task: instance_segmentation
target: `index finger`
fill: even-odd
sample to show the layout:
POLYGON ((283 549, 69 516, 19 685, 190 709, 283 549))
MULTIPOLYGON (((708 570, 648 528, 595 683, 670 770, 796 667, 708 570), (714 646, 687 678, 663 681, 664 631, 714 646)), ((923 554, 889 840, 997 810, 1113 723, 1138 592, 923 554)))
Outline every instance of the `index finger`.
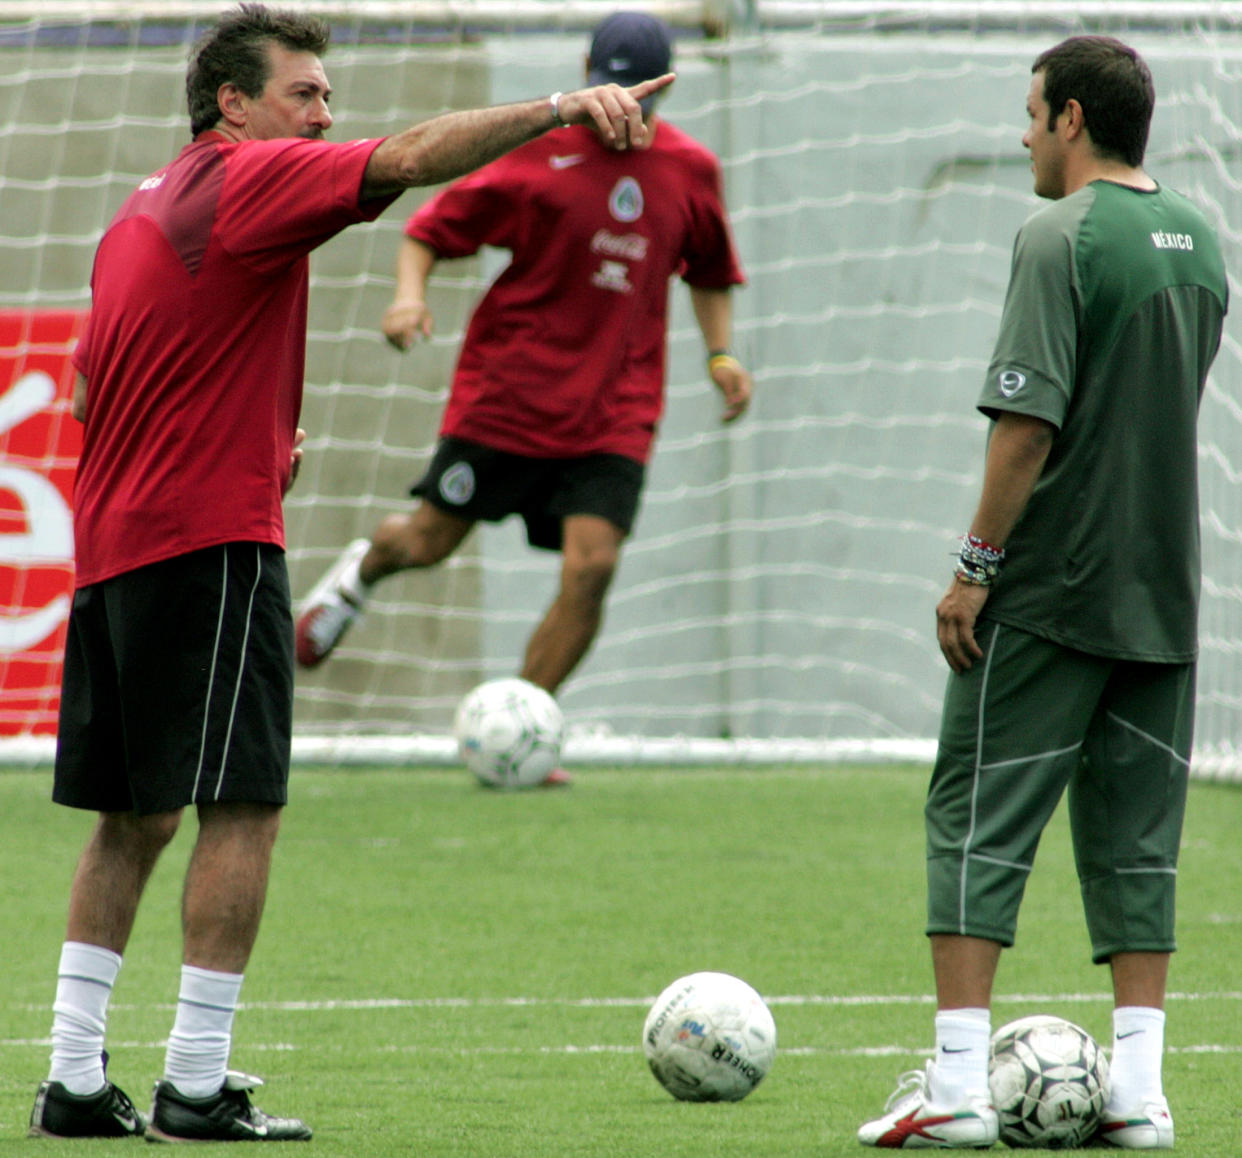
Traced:
POLYGON ((949 667, 956 673, 960 674, 972 667, 969 659, 964 653, 958 639, 952 636, 946 631, 940 635, 939 642, 942 655, 949 667))
POLYGON ((670 72, 657 77, 649 79, 629 87, 627 91, 637 100, 641 100, 665 88, 675 80, 677 74, 670 72))

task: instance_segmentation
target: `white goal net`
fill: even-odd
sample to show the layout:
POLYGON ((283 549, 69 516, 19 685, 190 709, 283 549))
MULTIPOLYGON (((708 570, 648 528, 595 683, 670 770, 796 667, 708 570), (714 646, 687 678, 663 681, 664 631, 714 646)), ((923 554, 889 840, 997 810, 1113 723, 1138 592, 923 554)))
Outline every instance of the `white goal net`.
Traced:
MULTIPOLYGON (((871 756, 922 759, 931 753, 946 674, 934 640, 933 612, 980 486, 985 425, 972 408, 995 336, 1014 232, 1036 205, 1021 137, 1030 64, 1038 52, 1073 32, 1106 31, 1131 41, 1151 63, 1159 95, 1147 165, 1158 179, 1191 195, 1218 227, 1232 272, 1242 268, 1242 3, 843 3, 790 0, 739 10, 724 4, 634 4, 664 14, 675 27, 678 80, 662 112, 718 152, 749 285, 736 295, 736 344, 757 382, 752 413, 724 429, 684 287, 674 284, 667 409, 642 508, 593 651, 559 696, 570 725, 570 759, 759 761, 871 756)), ((173 156, 188 136, 183 93, 185 58, 198 26, 224 3, 0 2, 0 323, 9 317, 7 363, 17 380, 33 314, 71 315, 87 308, 90 260, 101 230, 134 183, 173 156)), ((286 509, 294 599, 302 596, 343 545, 410 503, 405 491, 428 461, 465 317, 505 255, 439 265, 433 288, 437 333, 432 343, 400 356, 378 337, 403 221, 426 193, 410 193, 374 225, 350 229, 313 258, 304 471, 286 509)), ((449 725, 458 698, 481 678, 511 674, 556 585, 557 557, 531 552, 514 524, 478 527, 459 554, 438 569, 390 579, 330 662, 298 679, 298 753, 327 761, 450 758, 449 725)), ((580 82, 590 26, 615 5, 539 2, 305 3, 335 26, 328 67, 338 139, 386 134, 440 111, 564 90, 580 82)), ((1242 310, 1233 311, 1202 408, 1200 458, 1205 566, 1197 773, 1237 777, 1242 715, 1242 310)), ((21 487, 0 511, 0 566, 10 569, 7 613, 22 612, 28 560, 16 547, 33 499, 21 487)), ((49 729, 37 703, 27 726, 0 712, 13 746, 49 729)), ((0 673, 24 658, 0 637, 0 673)))

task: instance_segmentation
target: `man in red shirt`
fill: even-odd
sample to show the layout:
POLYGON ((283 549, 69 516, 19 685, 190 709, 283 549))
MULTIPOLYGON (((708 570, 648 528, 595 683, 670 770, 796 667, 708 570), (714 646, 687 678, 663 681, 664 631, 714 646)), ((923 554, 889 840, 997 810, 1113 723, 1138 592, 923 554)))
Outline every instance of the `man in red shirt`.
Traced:
POLYGON ((406 187, 450 180, 563 123, 590 122, 618 150, 643 143, 640 101, 672 78, 627 89, 612 85, 441 117, 386 139, 327 143, 329 86, 321 62, 329 29, 320 19, 243 3, 200 40, 186 78, 193 140, 172 163, 144 180, 121 208, 99 244, 92 276, 93 311, 74 360, 80 373, 73 408, 86 430, 75 490, 76 588, 67 641, 53 799, 100 814, 73 880, 54 1009, 51 1067, 31 1111, 31 1134, 70 1137, 135 1135, 166 1141, 303 1140, 312 1134, 304 1122, 268 1116, 248 1099, 257 1079, 227 1071, 233 1016, 262 911, 273 845, 287 794, 292 705, 293 637, 281 503, 301 459, 299 416, 305 345, 309 253, 346 226, 376 217, 406 187), (190 804, 200 821, 183 892, 183 959, 178 1006, 149 1122, 105 1075, 104 1034, 109 999, 147 879, 190 804))
MULTIPOLYGON (((427 474, 411 490, 421 501, 412 512, 385 518, 371 539, 352 543, 308 597, 297 623, 297 658, 306 667, 322 663, 363 608, 371 587, 386 575, 437 564, 457 549, 475 522, 520 514, 532 546, 562 551, 560 591, 528 643, 520 675, 553 693, 585 655, 601 623, 604 599, 636 511, 663 403, 669 279, 678 275, 687 283, 708 354, 708 374, 725 397, 724 421, 740 417, 751 399, 751 377, 730 352, 731 288, 743 281, 722 202, 720 166, 712 153, 675 127, 651 115, 643 144, 621 155, 588 126, 577 126, 532 142, 439 193, 409 219, 397 266, 397 293, 383 320, 384 334, 400 350, 432 331, 425 286, 436 261, 473 254, 484 244, 511 250, 513 260, 480 302, 469 324, 441 428, 441 441, 427 474)), ((633 83, 668 72, 671 50, 666 26, 648 14, 625 12, 608 17, 595 32, 588 62, 589 82, 633 83)))

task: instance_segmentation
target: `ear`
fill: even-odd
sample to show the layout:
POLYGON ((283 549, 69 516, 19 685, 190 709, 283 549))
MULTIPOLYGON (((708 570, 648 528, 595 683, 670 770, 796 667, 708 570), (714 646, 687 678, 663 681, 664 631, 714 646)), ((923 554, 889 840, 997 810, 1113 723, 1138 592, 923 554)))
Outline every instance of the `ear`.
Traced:
POLYGON ((1074 98, 1069 98, 1066 103, 1058 119, 1063 128, 1066 139, 1072 141, 1087 132, 1085 117, 1081 104, 1074 98))
POLYGON ((236 84, 229 82, 220 86, 217 95, 217 102, 222 118, 230 124, 237 127, 243 127, 247 121, 247 105, 246 98, 236 84))

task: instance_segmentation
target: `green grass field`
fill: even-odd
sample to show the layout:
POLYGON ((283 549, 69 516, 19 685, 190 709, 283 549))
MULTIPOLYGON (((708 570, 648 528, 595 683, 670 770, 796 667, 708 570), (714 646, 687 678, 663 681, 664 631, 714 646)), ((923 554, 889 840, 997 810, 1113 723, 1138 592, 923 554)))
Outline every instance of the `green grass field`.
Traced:
MULTIPOLYGON (((441 771, 295 772, 262 935, 243 988, 232 1065, 269 1079, 258 1100, 269 1112, 302 1115, 317 1131, 307 1153, 337 1156, 407 1155, 483 1158, 666 1158, 725 1154, 757 1158, 859 1154, 855 1128, 881 1108, 900 1071, 920 1066, 931 1041, 930 969, 923 930, 922 807, 926 770, 901 766, 743 770, 582 769, 572 790, 504 796, 477 789, 464 773, 441 771), (770 1000, 781 1042, 773 1072, 749 1099, 736 1105, 677 1104, 649 1076, 638 1039, 649 1002, 674 977, 705 968, 742 975, 770 1000)), ((1183 1156, 1242 1155, 1242 789, 1198 783, 1192 789, 1179 886, 1181 951, 1173 961, 1165 1075, 1183 1156)), ((51 806, 46 773, 0 773, 2 937, 0 941, 0 1154, 115 1154, 139 1141, 62 1143, 24 1138, 34 1088, 46 1072, 50 1007, 70 872, 91 818, 51 806)), ((1090 964, 1062 811, 1050 827, 1028 892, 1017 946, 1002 959, 993 1024, 1030 1012, 1059 1012, 1109 1041, 1108 973, 1090 964)), ((109 1027, 112 1075, 142 1106, 160 1069, 178 981, 178 887, 193 829, 190 818, 153 880, 119 980, 109 1027)))

